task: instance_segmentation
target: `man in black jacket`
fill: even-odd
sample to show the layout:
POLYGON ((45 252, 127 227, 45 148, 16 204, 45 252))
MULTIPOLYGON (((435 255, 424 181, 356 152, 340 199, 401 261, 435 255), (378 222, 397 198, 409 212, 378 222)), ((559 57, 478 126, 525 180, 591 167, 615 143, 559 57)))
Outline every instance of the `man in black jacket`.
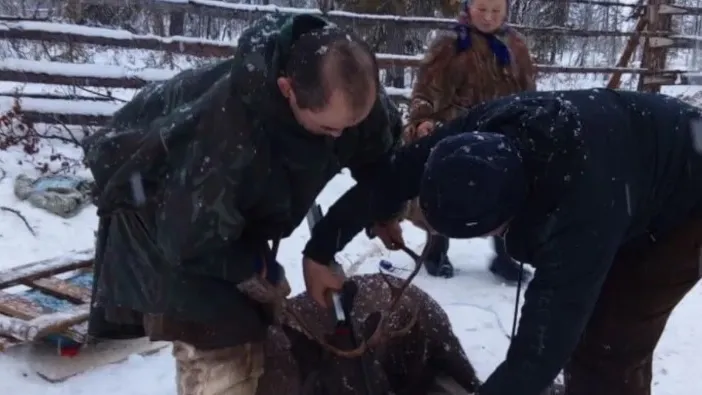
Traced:
MULTIPOLYGON (((320 190, 344 167, 359 181, 371 176, 378 165, 386 161, 401 132, 401 116, 379 85, 375 56, 363 42, 317 16, 308 15, 263 17, 241 35, 235 57, 202 68, 185 71, 168 81, 146 87, 135 98, 116 113, 108 126, 85 142, 86 160, 95 178, 100 219, 95 261, 95 283, 89 333, 99 337, 149 336, 152 340, 174 341, 179 395, 254 395, 263 367, 263 341, 278 300, 290 292, 281 266, 276 262, 274 245, 298 227, 320 190), (266 291, 267 284, 277 284, 277 296, 266 291)), ((306 247, 303 268, 309 293, 323 303, 328 290, 339 289, 342 281, 326 264, 326 251, 337 251, 337 235, 319 235, 306 247)), ((352 191, 338 200, 328 215, 331 222, 340 223, 366 201, 352 191)), ((401 212, 401 204, 387 218, 390 228, 398 226, 392 219, 401 212)), ((367 223, 344 232, 355 234, 367 223)))
POLYGON ((518 260, 533 264, 537 271, 526 292, 519 328, 504 360, 479 390, 481 395, 539 395, 564 367, 567 395, 650 395, 653 352, 672 310, 701 277, 699 259, 702 242, 702 158, 695 148, 695 133, 699 133, 700 111, 684 103, 663 95, 596 89, 520 94, 477 106, 466 114, 438 129, 434 134, 399 150, 384 172, 379 172, 375 183, 355 187, 369 194, 374 211, 417 196, 429 225, 439 233, 458 238, 504 234, 509 253, 518 260))

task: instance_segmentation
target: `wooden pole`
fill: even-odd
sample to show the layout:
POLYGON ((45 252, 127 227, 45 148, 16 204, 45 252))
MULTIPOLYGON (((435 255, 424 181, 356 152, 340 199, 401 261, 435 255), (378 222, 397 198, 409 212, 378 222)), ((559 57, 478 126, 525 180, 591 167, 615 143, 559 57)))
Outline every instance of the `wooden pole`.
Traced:
MULTIPOLYGON (((673 83, 676 77, 662 73, 666 68, 667 54, 669 48, 674 45, 674 42, 662 36, 647 36, 645 41, 642 59, 642 68, 648 69, 648 74, 642 74, 639 79, 638 90, 649 92, 659 92, 662 85, 673 83)), ((648 22, 645 29, 655 32, 661 32, 667 34, 671 34, 671 14, 666 12, 661 12, 667 5, 669 9, 671 0, 651 0, 646 10, 646 17, 648 22)))
MULTIPOLYGON (((627 67, 640 41, 641 33, 648 23, 648 19, 644 16, 640 16, 634 31, 635 34, 630 37, 615 67, 622 68, 627 67)), ((621 83, 622 71, 616 71, 612 74, 606 88, 613 89, 618 89, 621 83)))

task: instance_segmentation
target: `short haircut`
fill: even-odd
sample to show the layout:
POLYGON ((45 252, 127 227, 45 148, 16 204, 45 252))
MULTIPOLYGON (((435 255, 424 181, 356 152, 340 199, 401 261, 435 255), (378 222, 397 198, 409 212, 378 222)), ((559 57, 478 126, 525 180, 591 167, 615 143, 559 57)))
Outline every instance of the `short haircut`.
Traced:
POLYGON ((379 89, 378 67, 375 56, 371 50, 364 42, 357 40, 345 33, 326 28, 322 28, 303 34, 293 43, 285 69, 285 74, 292 79, 292 88, 296 96, 298 106, 303 109, 320 110, 326 106, 334 89, 341 89, 346 93, 346 98, 354 111, 358 111, 368 103, 369 92, 379 89))

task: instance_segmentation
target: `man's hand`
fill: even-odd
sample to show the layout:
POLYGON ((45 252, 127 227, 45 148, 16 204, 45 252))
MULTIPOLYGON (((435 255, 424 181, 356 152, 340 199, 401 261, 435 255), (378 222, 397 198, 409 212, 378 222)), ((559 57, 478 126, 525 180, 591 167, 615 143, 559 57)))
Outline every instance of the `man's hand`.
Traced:
POLYGON ((342 288, 344 280, 341 275, 334 272, 330 266, 321 264, 309 258, 303 258, 303 273, 306 289, 309 295, 319 304, 324 307, 329 307, 329 301, 332 292, 339 292, 342 288))
POLYGON ((436 125, 433 121, 423 121, 418 124, 411 123, 406 126, 403 132, 402 139, 405 143, 410 143, 415 141, 432 133, 436 125))
POLYGON ((423 122, 417 126, 416 130, 416 134, 415 138, 419 139, 428 135, 431 134, 435 126, 434 122, 430 121, 425 121, 423 122))
POLYGON ((404 243, 401 226, 400 225, 399 220, 393 220, 381 223, 376 223, 372 228, 372 233, 379 238, 387 249, 392 250, 398 250, 404 243))

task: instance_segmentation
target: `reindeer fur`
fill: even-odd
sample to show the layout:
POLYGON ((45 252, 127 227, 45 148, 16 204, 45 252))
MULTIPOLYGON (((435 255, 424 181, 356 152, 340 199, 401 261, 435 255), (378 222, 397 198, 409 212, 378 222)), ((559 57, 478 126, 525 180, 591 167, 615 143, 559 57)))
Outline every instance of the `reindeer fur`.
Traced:
MULTIPOLYGON (((366 389, 358 360, 341 357, 325 351, 318 343, 301 332, 298 323, 285 320, 282 325, 270 328, 266 346, 265 372, 260 381, 257 395, 348 395, 429 395, 438 377, 448 377, 467 393, 474 393, 478 382, 475 371, 453 331, 446 313, 433 298, 416 286, 410 285, 403 295, 398 308, 392 316, 389 327, 396 330, 408 325, 416 306, 420 307, 417 321, 408 334, 389 340, 384 344, 369 351, 363 356, 369 371, 371 390, 366 389)), ((364 324, 370 314, 387 308, 391 298, 391 291, 380 274, 352 276, 358 288, 352 313, 352 320, 360 338, 362 331, 370 326, 364 324)), ((305 325, 315 336, 334 333, 334 315, 319 306, 304 293, 288 300, 290 307, 297 310, 305 325)), ((398 285, 402 279, 396 279, 398 285)))

